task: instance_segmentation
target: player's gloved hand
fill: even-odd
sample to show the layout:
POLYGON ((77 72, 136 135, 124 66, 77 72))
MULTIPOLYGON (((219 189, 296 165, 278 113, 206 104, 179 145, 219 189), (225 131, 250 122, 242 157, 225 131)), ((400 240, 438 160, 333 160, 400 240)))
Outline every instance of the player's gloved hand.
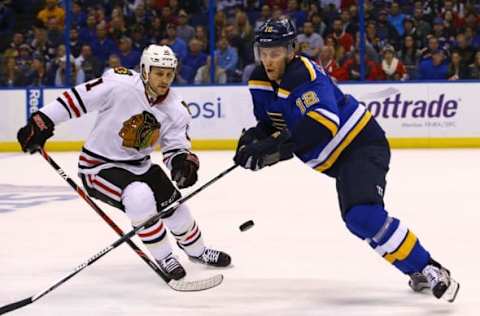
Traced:
POLYGON ((27 124, 27 125, 19 129, 17 133, 17 139, 21 146, 23 152, 28 152, 32 154, 36 152, 39 148, 43 147, 47 139, 53 136, 54 124, 47 115, 41 112, 37 112, 32 115, 27 124))
POLYGON ((239 137, 238 143, 236 148, 235 157, 237 156, 240 149, 257 141, 258 139, 256 135, 256 127, 252 127, 247 130, 243 129, 242 132, 240 139, 239 137))
POLYGON ((294 149, 294 143, 290 141, 291 134, 286 129, 284 130, 275 132, 270 136, 262 140, 254 142, 239 149, 234 158, 235 163, 247 169, 258 170, 266 166, 270 166, 278 162, 292 158, 294 149))
POLYGON ((197 172, 199 168, 199 161, 198 157, 194 154, 189 152, 176 155, 172 159, 172 167, 171 176, 173 180, 177 183, 178 188, 183 189, 191 186, 196 183, 198 177, 197 172))

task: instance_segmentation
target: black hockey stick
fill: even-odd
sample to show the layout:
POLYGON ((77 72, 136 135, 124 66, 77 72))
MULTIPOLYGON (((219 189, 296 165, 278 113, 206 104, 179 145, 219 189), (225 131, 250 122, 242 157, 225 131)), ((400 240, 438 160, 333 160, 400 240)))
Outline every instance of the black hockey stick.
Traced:
MULTIPOLYGON (((193 197, 237 167, 239 165, 233 165, 206 183, 184 197, 175 202, 127 233, 125 235, 97 253, 58 281, 44 290, 34 295, 22 300, 0 307, 0 315, 15 310, 32 303, 49 293, 90 265, 134 236, 139 231, 150 225, 151 223, 164 216, 170 214, 182 204, 193 197)), ((200 290, 213 287, 219 285, 223 279, 223 275, 220 274, 202 281, 185 282, 172 280, 168 282, 170 287, 180 291, 185 290, 184 287, 188 287, 190 291, 200 290)))

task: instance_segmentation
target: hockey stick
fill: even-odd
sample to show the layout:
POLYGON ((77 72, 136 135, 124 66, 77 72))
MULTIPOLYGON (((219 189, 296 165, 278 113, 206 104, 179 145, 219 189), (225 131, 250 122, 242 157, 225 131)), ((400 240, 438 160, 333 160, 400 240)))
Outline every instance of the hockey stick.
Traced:
MULTIPOLYGON (((169 214, 179 207, 183 203, 190 199, 227 174, 237 167, 239 165, 233 165, 218 175, 189 194, 173 203, 139 225, 105 248, 100 251, 55 283, 37 294, 16 302, 0 307, 0 315, 20 308, 30 304, 36 301, 61 285, 87 267, 102 257, 128 240, 129 240, 138 232, 148 226, 153 222, 162 217, 169 214)), ((180 291, 185 291, 187 287, 187 291, 194 291, 201 290, 217 286, 223 281, 223 275, 220 274, 205 280, 199 281, 186 282, 171 280, 168 283, 171 288, 180 291)))

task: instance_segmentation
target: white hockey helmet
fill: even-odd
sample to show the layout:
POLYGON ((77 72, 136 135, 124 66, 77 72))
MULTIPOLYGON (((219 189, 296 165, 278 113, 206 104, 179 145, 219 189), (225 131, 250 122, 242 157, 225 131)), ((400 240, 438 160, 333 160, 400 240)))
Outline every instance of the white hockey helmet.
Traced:
POLYGON ((150 71, 150 67, 154 66, 158 67, 167 68, 171 68, 175 70, 177 66, 177 59, 174 53, 171 48, 165 45, 150 45, 144 49, 140 60, 140 64, 141 78, 145 84, 148 80, 149 73, 150 71))

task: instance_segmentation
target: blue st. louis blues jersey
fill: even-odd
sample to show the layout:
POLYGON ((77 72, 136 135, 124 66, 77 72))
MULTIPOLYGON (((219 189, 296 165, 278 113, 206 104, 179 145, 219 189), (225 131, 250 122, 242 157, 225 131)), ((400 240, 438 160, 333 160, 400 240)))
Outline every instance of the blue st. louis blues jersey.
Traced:
POLYGON ((260 124, 275 129, 282 129, 287 128, 292 134, 298 148, 302 147, 303 142, 310 142, 306 148, 296 150, 295 154, 306 164, 318 171, 327 173, 330 168, 336 163, 342 153, 356 144, 374 141, 385 137, 384 132, 372 117, 370 112, 353 97, 345 94, 338 88, 319 66, 304 56, 296 56, 287 66, 282 81, 278 84, 269 80, 263 66, 257 66, 253 72, 248 83, 253 100, 255 117, 260 124))

